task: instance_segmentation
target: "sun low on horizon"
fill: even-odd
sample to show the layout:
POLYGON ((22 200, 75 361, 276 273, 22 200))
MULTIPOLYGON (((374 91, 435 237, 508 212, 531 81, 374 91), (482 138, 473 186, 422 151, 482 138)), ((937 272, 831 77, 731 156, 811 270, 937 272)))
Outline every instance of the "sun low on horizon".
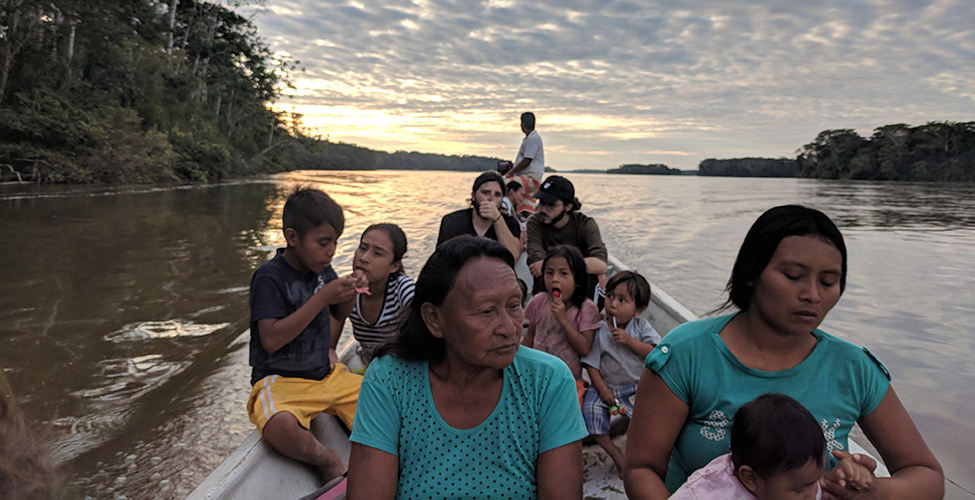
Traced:
POLYGON ((911 3, 893 0, 859 1, 827 7, 813 3, 709 1, 690 7, 655 1, 563 1, 524 2, 496 0, 445 3, 424 0, 363 2, 292 0, 269 0, 253 8, 254 21, 273 52, 299 62, 302 70, 291 75, 292 88, 276 105, 279 110, 299 112, 309 133, 379 150, 486 156, 513 160, 523 137, 518 120, 523 111, 534 111, 545 150, 546 165, 561 170, 613 168, 624 163, 658 163, 690 171, 706 158, 789 157, 825 129, 852 129, 868 137, 874 128, 896 123, 919 125, 932 121, 972 121, 975 116, 975 70, 968 55, 975 52, 975 12, 962 0, 933 0, 911 3))

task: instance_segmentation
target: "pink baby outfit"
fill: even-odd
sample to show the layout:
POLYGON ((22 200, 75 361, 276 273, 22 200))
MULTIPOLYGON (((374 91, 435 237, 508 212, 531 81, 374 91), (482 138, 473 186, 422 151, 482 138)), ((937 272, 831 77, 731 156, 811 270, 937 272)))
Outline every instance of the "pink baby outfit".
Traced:
MULTIPOLYGON (((745 489, 734 474, 734 468, 730 453, 717 457, 704 467, 694 472, 682 486, 671 496, 669 500, 756 500, 755 496, 745 489)), ((822 494, 821 488, 817 485, 818 490, 815 500, 821 500, 822 494)))

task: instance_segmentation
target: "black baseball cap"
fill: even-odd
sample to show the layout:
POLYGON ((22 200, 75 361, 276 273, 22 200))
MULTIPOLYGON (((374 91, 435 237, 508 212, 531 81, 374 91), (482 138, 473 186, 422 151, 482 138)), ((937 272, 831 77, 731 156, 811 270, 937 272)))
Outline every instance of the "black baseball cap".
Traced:
POLYGON ((558 175, 545 178, 538 190, 536 196, 541 203, 551 206, 560 200, 565 204, 569 204, 574 202, 575 197, 573 184, 567 179, 558 175))

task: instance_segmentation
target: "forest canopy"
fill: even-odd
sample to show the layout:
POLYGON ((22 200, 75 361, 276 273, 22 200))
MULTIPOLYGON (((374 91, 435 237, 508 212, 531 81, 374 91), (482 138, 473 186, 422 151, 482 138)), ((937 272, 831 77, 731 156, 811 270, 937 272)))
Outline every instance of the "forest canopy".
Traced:
POLYGON ((925 181, 975 182, 975 122, 931 122, 914 128, 904 124, 888 125, 875 129, 871 138, 864 138, 851 129, 829 130, 821 132, 814 141, 799 149, 797 177, 832 179, 925 181))
POLYGON ((271 109, 288 86, 287 77, 298 63, 273 54, 250 21, 225 5, 196 0, 50 0, 8 0, 0 4, 0 168, 6 174, 36 171, 43 182, 92 182, 131 183, 187 180, 208 181, 234 176, 288 170, 295 168, 332 167, 351 155, 364 164, 379 165, 372 151, 308 137, 301 127, 300 116, 271 109))

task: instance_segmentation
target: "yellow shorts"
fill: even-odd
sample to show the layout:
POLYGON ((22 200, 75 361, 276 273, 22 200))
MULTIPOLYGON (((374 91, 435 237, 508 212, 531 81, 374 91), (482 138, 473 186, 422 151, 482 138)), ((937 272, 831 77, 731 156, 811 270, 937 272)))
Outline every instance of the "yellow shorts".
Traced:
POLYGON ((265 424, 278 412, 286 411, 295 416, 302 427, 309 429, 311 420, 320 413, 324 412, 339 417, 349 429, 352 429, 362 377, 349 372, 343 364, 338 363, 334 365, 330 373, 321 381, 309 379, 286 377, 271 375, 260 380, 253 386, 247 406, 250 419, 262 434, 265 424))

